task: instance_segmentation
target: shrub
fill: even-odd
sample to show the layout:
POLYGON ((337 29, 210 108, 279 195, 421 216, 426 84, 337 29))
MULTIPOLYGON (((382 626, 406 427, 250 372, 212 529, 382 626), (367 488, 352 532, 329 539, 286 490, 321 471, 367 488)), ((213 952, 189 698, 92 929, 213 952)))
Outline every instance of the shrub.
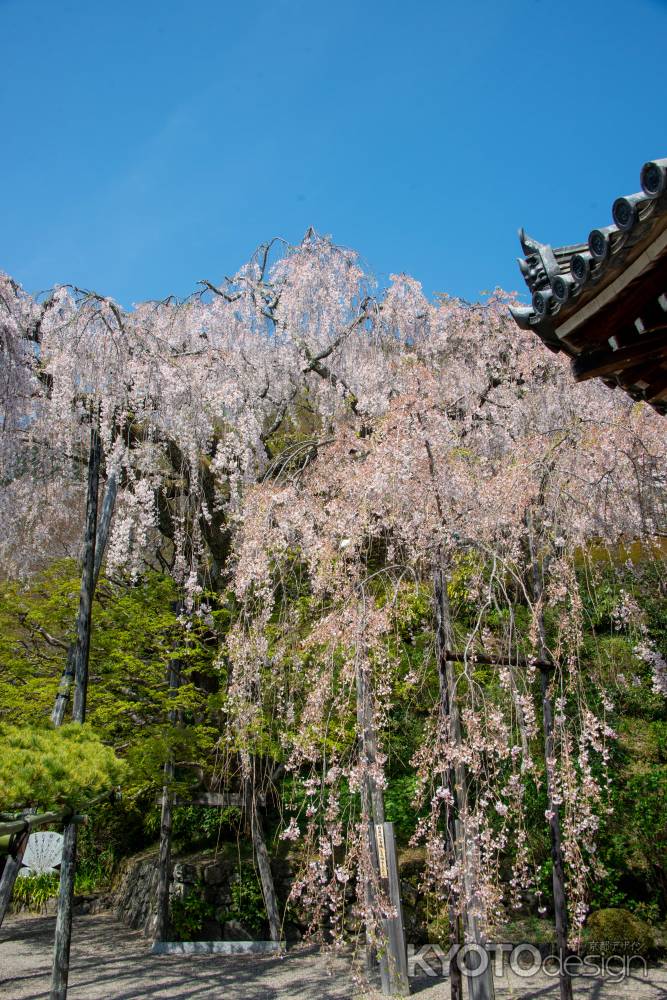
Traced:
POLYGON ((589 917, 586 927, 586 936, 589 949, 593 946, 596 953, 604 955, 645 955, 654 949, 654 940, 650 927, 630 911, 620 908, 609 908, 596 911, 589 917))
POLYGON ((0 801, 3 809, 31 807, 47 809, 63 801, 73 804, 81 803, 121 782, 125 772, 124 765, 89 726, 71 723, 56 729, 0 725, 3 752, 0 758, 0 801))
POLYGON ((187 941, 196 940, 200 937, 204 922, 214 916, 214 907, 204 899, 203 886, 199 885, 186 895, 173 898, 171 902, 171 922, 173 930, 178 940, 187 941))
POLYGON ((255 934, 260 934, 267 920, 266 909, 261 888, 253 866, 243 864, 231 884, 231 909, 222 916, 224 920, 236 919, 249 931, 255 934))
POLYGON ((58 895, 59 887, 59 874, 55 871, 20 877, 16 879, 12 895, 12 905, 15 910, 24 909, 33 912, 43 912, 49 899, 58 895))

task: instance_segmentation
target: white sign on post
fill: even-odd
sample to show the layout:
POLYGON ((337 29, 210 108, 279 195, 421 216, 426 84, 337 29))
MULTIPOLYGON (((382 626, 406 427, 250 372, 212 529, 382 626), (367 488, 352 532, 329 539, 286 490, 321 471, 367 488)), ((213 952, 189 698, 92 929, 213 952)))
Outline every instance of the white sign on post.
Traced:
POLYGON ((19 870, 19 876, 27 876, 51 872, 55 871, 55 867, 61 863, 63 847, 63 834, 56 832, 48 831, 40 832, 30 834, 23 858, 24 867, 19 870))
POLYGON ((388 874, 384 830, 382 825, 379 824, 375 826, 375 836, 377 848, 379 872, 381 878, 386 879, 388 878, 388 874))

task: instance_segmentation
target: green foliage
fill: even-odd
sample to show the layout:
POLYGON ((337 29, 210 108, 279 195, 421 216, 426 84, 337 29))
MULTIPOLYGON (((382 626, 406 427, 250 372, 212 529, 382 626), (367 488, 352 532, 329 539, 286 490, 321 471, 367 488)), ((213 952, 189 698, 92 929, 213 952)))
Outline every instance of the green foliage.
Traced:
POLYGON ((653 950, 655 943, 650 928, 637 916, 626 909, 618 908, 607 908, 595 912, 589 917, 586 927, 586 936, 589 947, 593 946, 598 954, 607 955, 647 955, 653 950))
MULTIPOLYGON (((12 904, 15 910, 27 910, 31 912, 44 912, 48 900, 57 896, 59 891, 59 873, 55 871, 31 875, 21 876, 16 880, 12 894, 12 904)), ((110 859, 108 856, 97 859, 78 858, 75 878, 74 891, 75 895, 87 895, 106 887, 109 883, 110 875, 110 859)))
POLYGON ((425 912, 426 940, 430 943, 436 944, 445 950, 448 950, 450 943, 450 922, 447 907, 441 902, 439 902, 430 894, 426 901, 425 912))
POLYGON ((231 892, 232 902, 230 910, 223 916, 225 920, 236 919, 249 931, 255 934, 261 933, 267 919, 266 911, 262 891, 254 868, 249 865, 241 865, 231 885, 231 892))
POLYGON ((406 843, 414 832, 417 819, 417 814, 412 803, 416 788, 416 778, 412 775, 392 778, 389 782, 384 796, 386 821, 394 823, 396 837, 399 843, 406 843))
POLYGON ((172 831, 176 845, 181 845, 188 848, 214 843, 220 839, 225 839, 236 834, 239 828, 241 819, 241 812, 239 808, 233 806, 224 808, 210 808, 202 806, 175 807, 172 819, 172 831))
MULTIPOLYGON (((173 846, 176 851, 182 849, 191 850, 195 848, 216 843, 221 840, 236 836, 241 823, 241 810, 234 806, 223 808, 193 805, 193 806, 176 806, 172 813, 172 828, 173 846)), ((158 836, 160 825, 160 809, 154 806, 145 818, 144 827, 149 836, 158 836)))
POLYGON ((113 817, 115 822, 125 823, 125 816, 119 815, 115 806, 106 805, 93 810, 89 816, 90 821, 78 828, 77 839, 77 860, 75 878, 75 890, 84 894, 98 891, 110 885, 115 857, 113 840, 109 835, 107 817, 113 817))
MULTIPOLYGON (((80 831, 79 884, 85 892, 105 883, 117 857, 145 846, 159 832, 158 798, 165 760, 176 761, 173 790, 184 797, 193 792, 196 769, 208 771, 220 760, 219 743, 227 706, 224 638, 240 612, 231 595, 205 595, 212 612, 185 632, 172 609, 178 595, 171 579, 153 572, 133 586, 101 579, 93 610, 88 718, 85 728, 66 726, 56 734, 47 723, 73 629, 79 588, 79 570, 72 561, 54 564, 27 584, 0 583, 0 728, 4 752, 0 764, 0 809, 34 804, 40 808, 92 795, 91 789, 123 782, 124 800, 118 807, 97 806, 91 824, 80 831), (183 683, 175 695, 169 693, 165 673, 176 660, 183 683), (178 726, 168 721, 169 710, 178 712, 178 726), (114 749, 126 768, 120 774, 114 749)), ((650 564, 584 560, 578 568, 583 597, 585 626, 581 656, 582 676, 599 678, 616 705, 607 718, 620 737, 612 750, 610 798, 614 813, 602 815, 598 854, 607 873, 590 887, 595 907, 622 907, 649 918, 665 913, 667 902, 667 713, 664 700, 651 691, 650 669, 633 653, 642 632, 661 649, 667 648, 663 569, 650 564), (616 612, 622 590, 633 595, 641 609, 642 624, 618 622, 616 612)), ((346 648, 324 652, 312 639, 313 623, 323 615, 322 598, 314 596, 298 549, 276 556, 276 606, 265 632, 269 650, 260 667, 261 699, 250 728, 256 754, 268 761, 282 761, 290 739, 314 740, 326 757, 345 761, 356 753, 356 707, 346 648), (326 696, 332 700, 325 731, 285 731, 284 699, 290 698, 297 721, 320 662, 330 680, 326 696)), ((387 755, 385 809, 403 845, 415 830, 413 758, 428 737, 428 717, 440 694, 434 653, 432 588, 429 581, 394 581, 384 569, 382 545, 373 554, 378 570, 368 584, 376 602, 390 612, 391 627, 374 667, 377 680, 391 686, 391 708, 382 719, 381 750, 387 755)), ((520 592, 513 593, 511 605, 486 607, 481 619, 476 587, 487 571, 478 554, 465 552, 453 568, 448 589, 457 637, 474 624, 501 645, 506 637, 526 643, 531 619, 520 592)), ((173 812, 174 847, 183 851, 237 839, 239 812, 180 805, 173 812)), ((525 806, 530 853, 546 900, 551 896, 551 875, 544 781, 526 789, 525 806)), ((267 917, 254 870, 244 868, 234 890, 233 917, 257 933, 267 917)), ((307 800, 300 775, 288 774, 277 782, 280 807, 267 817, 270 830, 278 826, 277 814, 303 816, 307 800)), ((494 705, 506 698, 493 667, 477 664, 471 675, 482 696, 494 705)), ((194 900, 174 901, 183 935, 195 935, 208 912, 194 900)), ((360 802, 343 781, 338 791, 344 824, 359 816, 360 802)), ((273 438, 279 450, 302 441, 300 430, 284 426, 285 441, 273 438)), ((556 610, 546 608, 550 644, 558 626, 556 610)), ((224 746, 229 758, 244 747, 234 736, 224 746)), ((298 465, 300 454, 284 457, 298 465)), ((599 697, 592 682, 588 697, 599 697)))
POLYGON ((174 897, 171 901, 170 916, 173 930, 178 940, 187 941, 197 940, 201 934, 204 922, 214 916, 214 906, 205 900, 203 893, 203 886, 199 885, 194 887, 187 895, 174 897))
POLYGON ((39 874, 17 877, 12 894, 12 905, 15 910, 24 909, 33 912, 43 912, 49 899, 58 895, 59 887, 59 876, 57 872, 48 872, 39 874))
MULTIPOLYGON (((219 645, 210 639, 229 622, 229 609, 223 598, 215 602, 211 614, 213 625, 200 620, 186 633, 178 622, 174 606, 178 595, 172 579, 157 573, 149 573, 139 583, 125 586, 100 578, 94 603, 90 654, 87 723, 105 744, 120 749, 127 764, 123 787, 126 798, 154 794, 161 783, 163 764, 171 757, 186 761, 207 761, 220 730, 208 723, 220 681, 224 676, 213 664, 219 645), (183 683, 175 696, 169 693, 165 677, 171 661, 177 660, 183 683), (180 725, 176 727, 167 722, 170 708, 178 712, 180 725)), ((72 636, 79 591, 79 569, 72 561, 55 563, 26 585, 9 581, 0 585, 0 724, 10 723, 19 727, 44 727, 50 714, 72 636)))
POLYGON ((39 729, 6 725, 0 726, 0 739, 3 754, 0 758, 0 801, 4 810, 30 807, 46 810, 61 803, 76 805, 122 782, 125 772, 124 765, 88 725, 69 724, 57 729, 39 729))

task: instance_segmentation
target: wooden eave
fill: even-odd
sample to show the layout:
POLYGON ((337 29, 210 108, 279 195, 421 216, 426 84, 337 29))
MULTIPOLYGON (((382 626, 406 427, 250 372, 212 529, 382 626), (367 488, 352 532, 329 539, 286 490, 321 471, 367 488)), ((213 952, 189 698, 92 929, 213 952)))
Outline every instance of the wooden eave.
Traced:
POLYGON ((575 378, 579 381, 599 377, 610 387, 620 386, 635 399, 643 399, 662 413, 667 412, 667 160, 651 161, 642 168, 642 185, 648 176, 648 190, 615 201, 613 211, 625 228, 615 225, 592 231, 588 243, 556 248, 536 242, 521 231, 520 238, 526 257, 518 262, 533 297, 533 306, 511 310, 520 327, 533 330, 552 351, 565 351, 572 359, 575 378))

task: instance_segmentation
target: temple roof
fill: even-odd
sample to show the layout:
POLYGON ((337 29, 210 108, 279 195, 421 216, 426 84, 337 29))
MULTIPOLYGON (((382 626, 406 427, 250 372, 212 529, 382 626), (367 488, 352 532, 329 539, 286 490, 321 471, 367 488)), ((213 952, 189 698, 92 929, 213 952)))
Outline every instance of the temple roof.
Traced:
POLYGON ((598 376, 610 387, 620 386, 635 399, 648 401, 660 413, 667 413, 667 158, 646 162, 640 173, 641 191, 617 198, 612 205, 612 224, 591 231, 586 242, 554 248, 528 237, 523 229, 518 233, 525 256, 519 259, 519 266, 532 296, 532 306, 510 309, 519 327, 534 331, 550 349, 567 353, 573 360, 573 371, 577 382, 598 376))

